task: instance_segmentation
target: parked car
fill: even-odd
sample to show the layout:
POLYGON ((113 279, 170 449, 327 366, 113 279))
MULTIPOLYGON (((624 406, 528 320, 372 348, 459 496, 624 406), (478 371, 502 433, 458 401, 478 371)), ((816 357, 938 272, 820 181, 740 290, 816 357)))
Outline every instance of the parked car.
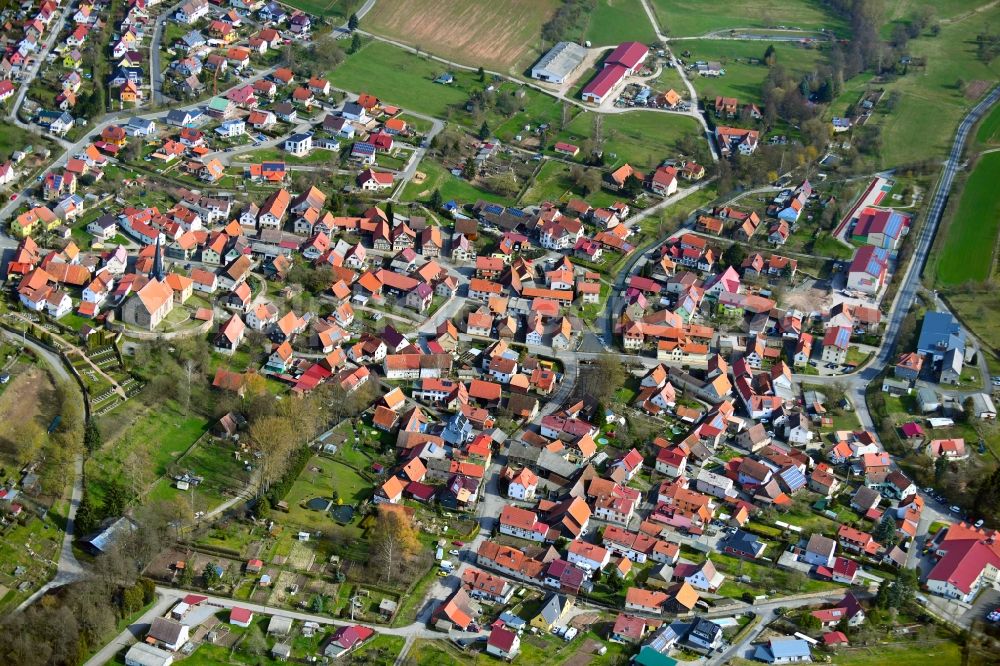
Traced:
POLYGON ((961 508, 955 505, 953 505, 949 507, 949 511, 952 513, 957 514, 961 513, 961 508))

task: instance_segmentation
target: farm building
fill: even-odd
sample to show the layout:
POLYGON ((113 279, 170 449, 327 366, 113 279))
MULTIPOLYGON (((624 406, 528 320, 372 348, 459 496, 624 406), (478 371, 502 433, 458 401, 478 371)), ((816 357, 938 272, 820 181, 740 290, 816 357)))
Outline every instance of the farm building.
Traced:
POLYGON ((582 63, 588 51, 578 44, 563 41, 556 44, 532 67, 531 77, 541 81, 558 84, 564 83, 572 72, 582 63))

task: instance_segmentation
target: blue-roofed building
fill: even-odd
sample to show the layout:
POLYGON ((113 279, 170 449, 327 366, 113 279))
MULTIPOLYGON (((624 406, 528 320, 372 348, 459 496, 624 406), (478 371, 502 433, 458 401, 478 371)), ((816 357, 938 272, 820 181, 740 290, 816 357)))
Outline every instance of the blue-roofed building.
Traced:
POLYGON ((889 251, 884 248, 878 248, 872 245, 864 245, 856 251, 848 270, 847 287, 865 294, 873 295, 877 293, 885 283, 888 272, 889 251))
POLYGON ((787 637, 771 638, 767 644, 758 646, 754 653, 754 658, 765 663, 782 664, 811 661, 811 650, 808 642, 802 639, 787 637))
POLYGON ((868 207, 861 211, 851 235, 852 239, 889 250, 895 250, 909 226, 909 217, 892 209, 879 209, 868 207))
POLYGON ((779 484, 789 493, 793 493, 805 486, 807 482, 805 477, 798 467, 790 466, 778 473, 779 484))
POLYGON ((850 326, 834 326, 827 329, 822 342, 822 360, 827 363, 834 363, 840 365, 845 363, 849 346, 852 330, 850 326))
POLYGON ((795 191, 789 199, 786 204, 778 213, 778 218, 791 224, 797 222, 813 190, 808 180, 805 180, 795 191))
POLYGON ((848 118, 840 117, 836 117, 831 120, 832 124, 833 130, 836 133, 847 131, 851 128, 852 124, 851 120, 848 118))
POLYGON ((453 445, 461 445, 468 441, 471 437, 473 433, 473 428, 472 424, 466 416, 460 413, 457 413, 451 417, 441 435, 442 439, 447 443, 453 445))
POLYGON ((527 622, 518 616, 508 611, 505 611, 497 618, 501 621, 508 627, 516 631, 524 628, 527 624, 527 622))
POLYGON ((363 142, 357 142, 353 144, 351 154, 350 156, 352 160, 356 160, 369 165, 374 163, 376 150, 374 145, 363 142))
POLYGON ((964 353, 965 343, 965 333, 960 324, 949 312, 927 312, 924 318, 917 345, 917 352, 930 357, 935 362, 942 360, 951 349, 958 349, 964 353))
POLYGON ((748 559, 756 559, 762 556, 767 545, 759 539, 755 534, 742 530, 738 530, 728 537, 721 545, 724 553, 748 559))

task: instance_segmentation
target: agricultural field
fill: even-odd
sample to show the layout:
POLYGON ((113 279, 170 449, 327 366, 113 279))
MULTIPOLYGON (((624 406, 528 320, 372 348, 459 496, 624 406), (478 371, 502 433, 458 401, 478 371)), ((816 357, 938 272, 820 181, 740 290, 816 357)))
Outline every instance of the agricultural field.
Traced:
POLYGON ((1000 194, 996 186, 1000 178, 1000 153, 987 153, 982 156, 967 180, 957 208, 942 237, 943 243, 936 265, 937 281, 944 286, 954 286, 970 281, 980 281, 988 279, 992 273, 997 232, 1000 227, 1000 194))
POLYGON ((555 0, 508 0, 504 2, 484 2, 477 0, 379 0, 362 22, 362 27, 368 31, 406 43, 447 59, 468 65, 510 73, 520 72, 542 53, 541 28, 560 4, 555 0))
POLYGON ((909 51, 913 57, 926 59, 926 68, 910 68, 908 73, 886 87, 886 96, 898 96, 891 112, 885 103, 880 103, 871 121, 881 125, 882 134, 881 167, 895 166, 946 154, 950 147, 955 129, 962 118, 989 86, 989 82, 1000 80, 1000 58, 987 65, 976 58, 975 33, 990 26, 996 29, 1000 24, 1000 6, 993 4, 989 10, 942 25, 938 37, 923 36, 909 42, 909 51), (974 98, 967 97, 966 92, 974 93, 974 98), (976 82, 986 82, 986 88, 976 82), (913 140, 918 135, 921 141, 913 140))
POLYGON ((843 21, 823 10, 822 5, 808 0, 733 0, 729 2, 706 3, 695 0, 651 0, 662 32, 672 37, 699 36, 718 31, 741 28, 763 28, 781 26, 809 30, 834 29, 840 37, 847 37, 847 27, 843 21))
MULTIPOLYGON (((685 136, 701 136, 701 130, 696 120, 689 116, 648 111, 637 111, 632 113, 604 115, 602 125, 603 148, 606 162, 609 167, 627 162, 641 170, 653 168, 661 163, 664 158, 673 156, 677 153, 676 143, 685 136)), ((580 145, 592 137, 594 132, 594 114, 588 112, 577 115, 555 139, 580 145)))
POLYGON ((606 46, 614 46, 624 41, 637 41, 649 44, 653 43, 656 38, 652 25, 642 6, 641 0, 600 0, 590 18, 589 25, 583 35, 583 40, 591 42, 593 47, 606 46))
MULTIPOLYGON (((684 43, 684 49, 690 52, 690 56, 685 58, 685 62, 690 63, 698 60, 719 61, 726 73, 719 77, 701 77, 693 73, 692 81, 700 97, 711 100, 718 96, 736 97, 742 103, 761 103, 762 86, 768 75, 768 68, 763 62, 764 52, 770 44, 766 42, 742 42, 727 40, 698 40, 684 43), (749 59, 757 59, 757 64, 750 64, 749 59)), ((777 63, 793 73, 806 73, 812 70, 817 63, 825 59, 824 53, 818 49, 783 43, 774 43, 777 63)))

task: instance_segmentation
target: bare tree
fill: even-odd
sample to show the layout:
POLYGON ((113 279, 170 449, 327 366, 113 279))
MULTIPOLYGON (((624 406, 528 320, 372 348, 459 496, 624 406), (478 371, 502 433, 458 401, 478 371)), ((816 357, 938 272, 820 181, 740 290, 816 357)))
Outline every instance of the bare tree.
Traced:
POLYGON ((411 524, 405 516, 397 511, 380 508, 378 521, 377 534, 373 544, 376 559, 380 565, 384 567, 386 579, 390 579, 398 572, 400 565, 410 559, 419 548, 419 542, 411 524))
POLYGON ((290 455, 293 449, 294 429, 289 419, 281 416, 266 416, 256 421, 251 425, 249 434, 256 450, 260 455, 260 462, 258 486, 258 497, 266 493, 272 483, 281 478, 287 468, 290 455))

